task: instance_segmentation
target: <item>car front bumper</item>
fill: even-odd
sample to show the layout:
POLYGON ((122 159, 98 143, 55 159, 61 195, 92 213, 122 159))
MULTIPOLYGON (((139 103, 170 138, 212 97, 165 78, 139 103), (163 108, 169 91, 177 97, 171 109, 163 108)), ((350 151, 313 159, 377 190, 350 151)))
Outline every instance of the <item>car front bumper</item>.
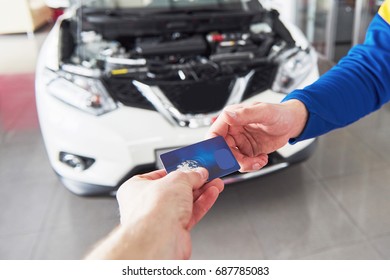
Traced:
MULTIPOLYGON (((203 140, 208 128, 192 128, 175 126, 170 123, 157 112, 153 111, 122 106, 113 111, 100 116, 90 115, 66 104, 49 94, 44 83, 37 76, 37 102, 40 124, 48 155, 52 166, 66 187, 78 195, 91 195, 114 192, 118 186, 131 176, 155 169, 157 161, 157 151, 164 149, 172 149, 188 145, 203 140), (77 155, 93 159, 94 163, 88 169, 80 171, 60 162, 60 152, 77 155)), ((307 140, 293 145, 288 144, 271 155, 269 165, 258 172, 243 174, 236 173, 224 179, 226 183, 236 182, 269 173, 286 167, 300 158, 305 159, 310 153, 314 144, 314 140, 307 140)), ((279 102, 285 96, 268 90, 245 101, 245 103, 258 102, 279 102)))
MULTIPOLYGON (((287 159, 283 159, 275 153, 270 156, 270 161, 265 167, 258 171, 247 173, 236 172, 227 176, 222 178, 225 184, 232 184, 251 179, 278 171, 288 167, 293 164, 300 162, 308 158, 313 152, 317 144, 317 140, 314 140, 308 145, 293 156, 287 159)), ((72 192, 78 195, 83 196, 115 195, 117 190, 123 182, 135 175, 154 170, 156 166, 153 164, 135 167, 114 187, 88 183, 77 181, 63 177, 58 172, 57 174, 62 183, 72 192)))

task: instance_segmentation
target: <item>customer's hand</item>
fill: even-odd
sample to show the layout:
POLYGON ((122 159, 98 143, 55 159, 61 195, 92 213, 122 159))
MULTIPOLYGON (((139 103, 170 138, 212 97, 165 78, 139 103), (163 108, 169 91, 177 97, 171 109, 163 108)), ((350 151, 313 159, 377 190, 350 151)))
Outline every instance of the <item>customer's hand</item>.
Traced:
POLYGON ((213 124, 209 130, 208 137, 220 136, 224 137, 240 165, 240 171, 245 172, 257 170, 265 166, 268 160, 268 154, 284 146, 290 138, 297 137, 303 130, 307 120, 308 114, 305 105, 297 100, 292 100, 279 104, 256 103, 251 105, 238 104, 226 107, 222 113, 213 124))
POLYGON ((202 167, 190 172, 174 171, 167 175, 165 171, 161 170, 142 175, 135 176, 123 184, 117 192, 117 197, 121 218, 121 225, 107 238, 89 254, 87 258, 108 259, 188 259, 191 254, 191 242, 190 231, 193 226, 197 224, 213 205, 224 186, 223 182, 220 178, 207 183, 208 171, 202 167))
POLYGON ((142 223, 145 231, 143 235, 149 237, 143 240, 145 253, 147 247, 149 251, 148 258, 175 259, 185 259, 190 257, 191 249, 190 229, 207 213, 216 200, 219 194, 223 189, 223 183, 221 179, 214 180, 204 185, 208 177, 208 173, 206 169, 200 168, 195 171, 186 172, 176 171, 166 175, 165 171, 161 170, 147 174, 134 177, 125 183, 119 190, 117 194, 121 216, 121 225, 130 228, 137 227, 137 223, 142 223))

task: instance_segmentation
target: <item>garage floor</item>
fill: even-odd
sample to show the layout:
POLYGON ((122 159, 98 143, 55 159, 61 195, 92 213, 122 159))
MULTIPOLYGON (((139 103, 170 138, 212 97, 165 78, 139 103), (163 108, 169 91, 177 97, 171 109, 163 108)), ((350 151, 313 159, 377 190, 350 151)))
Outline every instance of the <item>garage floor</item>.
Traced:
MULTIPOLYGON (((193 231, 193 259, 390 259, 390 144, 388 140, 390 133, 390 106, 386 106, 378 112, 348 128, 334 132, 320 138, 318 148, 310 160, 274 174, 239 184, 227 186, 213 209, 193 231)), ((48 162, 40 133, 35 109, 33 84, 36 55, 46 34, 45 30, 37 33, 34 39, 30 40, 24 35, 0 36, 0 163, 0 259, 81 259, 91 246, 118 223, 118 213, 116 200, 112 198, 82 198, 69 193, 58 181, 48 162)))

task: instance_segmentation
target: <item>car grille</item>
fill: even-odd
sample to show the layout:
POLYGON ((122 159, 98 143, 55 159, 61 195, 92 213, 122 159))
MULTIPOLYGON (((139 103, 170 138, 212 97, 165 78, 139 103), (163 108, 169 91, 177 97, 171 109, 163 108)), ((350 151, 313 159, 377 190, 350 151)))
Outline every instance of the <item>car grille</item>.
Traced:
MULTIPOLYGON (((159 87, 164 94, 176 108, 183 114, 205 114, 222 110, 226 103, 235 81, 235 76, 226 76, 208 80, 196 81, 154 81, 151 85, 159 87)), ((147 100, 132 82, 132 79, 127 77, 110 77, 103 80, 109 92, 114 99, 127 106, 151 110, 155 110, 154 106, 147 100)), ((243 101, 267 89, 271 88, 277 69, 277 65, 268 63, 265 63, 260 66, 256 66, 254 75, 250 79, 243 97, 243 101)))
POLYGON ((255 71, 254 75, 251 78, 249 82, 246 90, 243 97, 243 100, 247 99, 259 93, 268 89, 272 87, 277 70, 277 64, 265 63, 260 66, 254 69, 255 71))
POLYGON ((115 100, 120 102, 127 106, 145 109, 151 110, 155 110, 154 106, 145 98, 133 84, 131 79, 127 78, 122 78, 112 77, 104 80, 104 83, 108 90, 110 94, 115 100))
POLYGON ((234 77, 225 77, 217 79, 204 81, 188 81, 173 82, 159 85, 160 88, 165 95, 176 108, 183 114, 204 114, 221 110, 225 105, 229 97, 229 93, 234 83, 234 77))

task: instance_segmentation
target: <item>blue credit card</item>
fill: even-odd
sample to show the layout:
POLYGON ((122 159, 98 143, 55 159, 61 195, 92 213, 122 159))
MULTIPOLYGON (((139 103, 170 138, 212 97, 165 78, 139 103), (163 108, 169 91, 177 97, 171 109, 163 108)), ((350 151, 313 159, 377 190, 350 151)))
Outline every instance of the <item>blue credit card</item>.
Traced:
POLYGON ((203 167, 207 169, 209 173, 208 181, 230 174, 240 169, 239 165, 223 137, 219 136, 214 138, 203 141, 181 148, 159 155, 165 168, 168 173, 178 169, 185 170, 193 169, 199 167, 203 167))

